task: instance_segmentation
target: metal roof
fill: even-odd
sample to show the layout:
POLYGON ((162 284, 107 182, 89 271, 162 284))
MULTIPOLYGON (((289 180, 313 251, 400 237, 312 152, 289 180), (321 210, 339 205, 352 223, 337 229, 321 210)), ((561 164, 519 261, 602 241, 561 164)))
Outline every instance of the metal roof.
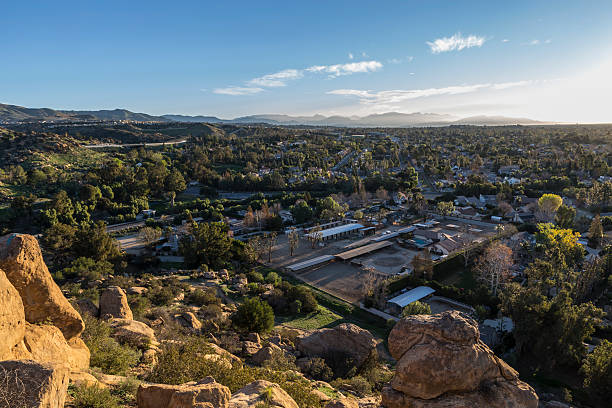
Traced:
POLYGON ((420 286, 413 289, 393 298, 389 300, 390 303, 394 303, 402 308, 435 292, 435 290, 431 288, 424 286, 420 286))
POLYGON ((388 241, 382 241, 384 242, 379 242, 367 245, 354 249, 337 254, 335 256, 341 259, 346 260, 351 259, 374 251, 393 245, 393 243, 388 241))
POLYGON ((286 268, 294 272, 314 266, 320 264, 333 260, 335 257, 332 255, 325 255, 314 258, 301 262, 289 266, 286 268))
POLYGON ((416 230, 416 228, 412 226, 404 228, 403 228, 396 231, 392 233, 381 235, 371 240, 374 242, 378 242, 387 240, 391 238, 397 237, 402 234, 412 232, 416 230))
MULTIPOLYGON (((321 238, 325 238, 339 234, 356 230, 360 229, 364 227, 362 224, 354 223, 346 224, 324 230, 318 231, 321 235, 321 238)), ((317 232, 310 232, 312 233, 306 234, 307 237, 314 237, 317 232)))

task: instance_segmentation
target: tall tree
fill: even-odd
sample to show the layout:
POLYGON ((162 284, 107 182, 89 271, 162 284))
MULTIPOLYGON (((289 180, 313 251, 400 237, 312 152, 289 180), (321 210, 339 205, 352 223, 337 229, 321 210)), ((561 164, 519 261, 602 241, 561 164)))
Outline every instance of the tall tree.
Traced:
POLYGON ((496 297, 499 287, 507 281, 510 275, 510 268, 513 263, 512 254, 512 250, 508 247, 496 241, 487 247, 477 262, 475 269, 480 280, 487 284, 493 295, 496 297))

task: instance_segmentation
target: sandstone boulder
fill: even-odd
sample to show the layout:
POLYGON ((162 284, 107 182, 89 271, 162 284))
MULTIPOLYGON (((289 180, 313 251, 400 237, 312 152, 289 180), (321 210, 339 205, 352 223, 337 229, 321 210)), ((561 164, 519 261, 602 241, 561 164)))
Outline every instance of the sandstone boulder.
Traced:
POLYGON ((85 370, 89 368, 90 356, 89 350, 83 341, 78 337, 67 341, 61 332, 57 327, 50 325, 34 325, 26 322, 26 328, 24 337, 21 343, 13 349, 13 357, 18 359, 31 360, 42 363, 50 363, 55 365, 64 366, 69 370, 85 370))
POLYGON ((120 344, 127 344, 134 347, 142 349, 148 349, 153 345, 158 345, 154 330, 144 323, 139 321, 127 319, 115 318, 108 321, 112 331, 111 336, 115 338, 120 344))
POLYGON ((214 353, 223 357, 228 360, 233 364, 231 365, 238 364, 242 364, 242 360, 240 358, 219 346, 213 343, 208 343, 208 346, 211 347, 214 353))
POLYGON ((199 408, 209 404, 216 408, 227 408, 231 394, 229 388, 215 382, 212 377, 207 377, 201 381, 188 383, 179 385, 153 384, 141 384, 137 393, 137 398, 138 408, 199 408))
POLYGON ((66 396, 69 379, 68 371, 63 367, 40 363, 29 360, 6 360, 0 362, 0 404, 5 407, 50 408, 63 408, 66 396))
POLYGON ((278 385, 264 380, 259 380, 247 385, 233 394, 229 402, 229 408, 250 408, 255 407, 259 404, 273 408, 299 408, 295 401, 278 385))
POLYGON ((358 404, 357 400, 356 400, 352 398, 342 398, 344 399, 332 401, 326 404, 324 408, 359 408, 359 404, 358 404))
POLYGON ((84 298, 80 299, 75 302, 77 308, 81 314, 82 315, 87 314, 94 317, 98 317, 99 315, 99 309, 90 299, 84 298))
POLYGON ((64 296, 57 285, 53 280, 44 262, 38 242, 35 237, 28 235, 21 235, 11 234, 0 238, 0 266, 5 272, 8 279, 19 293, 24 307, 25 319, 31 323, 45 323, 49 322, 60 329, 67 341, 77 336, 84 330, 84 324, 81 317, 64 296))
POLYGON ((389 349, 393 357, 397 360, 396 371, 390 386, 383 391, 383 404, 388 408, 419 407, 463 407, 486 406, 494 408, 513 407, 536 408, 538 404, 538 397, 530 386, 518 380, 518 373, 496 356, 480 339, 476 322, 459 312, 454 311, 435 315, 420 315, 407 317, 399 321, 394 327, 389 336, 389 349))
POLYGON ((260 365, 276 356, 284 353, 281 348, 274 344, 270 343, 270 344, 262 348, 256 353, 252 357, 251 361, 255 364, 260 365))
POLYGON ((244 341, 242 347, 242 352, 244 355, 249 357, 254 355, 262 348, 261 344, 252 342, 250 341, 244 341))
POLYGON ((23 339, 25 332, 25 317, 24 308, 19 293, 7 278, 4 272, 0 269, 0 360, 10 359, 12 354, 11 350, 23 339))
POLYGON ((107 317, 115 318, 133 320, 133 315, 128 303, 127 297, 125 291, 121 288, 117 286, 110 286, 104 291, 100 297, 100 308, 99 315, 103 318, 109 318, 107 317))
POLYGON ((148 289, 144 287, 136 286, 135 286, 127 289, 127 294, 132 295, 142 295, 148 292, 148 289))
POLYGON ((316 330, 299 336, 296 340, 298 350, 309 357, 318 357, 325 358, 342 353, 351 359, 356 367, 359 369, 375 350, 376 346, 376 342, 370 332, 353 324, 345 323, 332 328, 325 328, 316 330))
POLYGON ((182 326, 193 331, 201 330, 202 324, 195 315, 191 312, 182 312, 182 313, 174 315, 174 319, 182 326))

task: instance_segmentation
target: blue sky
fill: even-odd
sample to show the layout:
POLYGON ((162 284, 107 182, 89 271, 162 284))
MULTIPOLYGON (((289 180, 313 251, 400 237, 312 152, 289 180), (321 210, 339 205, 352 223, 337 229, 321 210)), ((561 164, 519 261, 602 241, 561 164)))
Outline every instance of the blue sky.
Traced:
POLYGON ((173 113, 215 115, 223 118, 262 113, 364 115, 389 111, 446 113, 459 117, 482 114, 531 117, 535 119, 574 122, 612 122, 608 101, 612 86, 612 1, 461 1, 457 0, 385 1, 310 1, 306 2, 176 1, 59 1, 6 2, 2 8, 0 102, 26 106, 65 109, 112 109, 117 107, 155 114, 173 113))

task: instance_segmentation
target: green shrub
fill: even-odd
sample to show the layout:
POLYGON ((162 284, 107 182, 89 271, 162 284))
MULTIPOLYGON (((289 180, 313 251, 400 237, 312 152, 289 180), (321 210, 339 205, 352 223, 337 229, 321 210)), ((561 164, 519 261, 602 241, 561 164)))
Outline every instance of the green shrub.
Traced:
POLYGON ((274 324, 274 313, 271 307, 267 303, 263 302, 258 298, 252 298, 247 300, 239 306, 237 311, 233 318, 233 321, 236 327, 245 331, 261 333, 271 330, 274 324))
POLYGON ((403 308, 401 315, 403 317, 414 315, 431 314, 431 308, 429 304, 418 301, 414 301, 403 308))
POLYGON ((117 374, 122 375, 139 362, 141 354, 138 350, 132 348, 126 345, 121 345, 117 341, 110 337, 111 329, 109 325, 102 321, 88 315, 84 313, 83 318, 85 322, 85 329, 81 336, 89 349, 91 357, 90 360, 90 365, 101 369, 105 374, 117 374))
POLYGON ((218 305, 222 302, 216 295, 216 290, 213 288, 208 288, 204 289, 197 289, 188 294, 185 299, 187 303, 195 305, 200 306, 200 307, 214 304, 218 305))
POLYGON ((76 408, 120 408, 118 398, 113 395, 109 389, 95 386, 88 387, 86 386, 76 386, 72 391, 73 401, 72 405, 76 408))
POLYGON ((372 386, 364 377, 358 376, 348 379, 338 379, 333 381, 331 385, 338 389, 356 394, 357 396, 362 397, 372 394, 372 386))

